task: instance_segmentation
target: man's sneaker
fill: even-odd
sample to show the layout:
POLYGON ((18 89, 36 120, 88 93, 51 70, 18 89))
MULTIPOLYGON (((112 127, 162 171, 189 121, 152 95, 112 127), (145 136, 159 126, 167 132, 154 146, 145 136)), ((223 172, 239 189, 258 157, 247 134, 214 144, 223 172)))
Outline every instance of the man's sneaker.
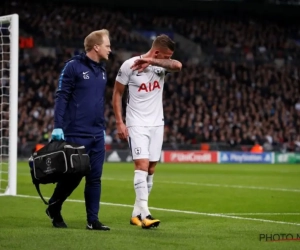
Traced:
POLYGON ((160 222, 160 220, 156 219, 155 219, 150 215, 149 215, 144 219, 142 221, 142 228, 144 229, 155 228, 159 226, 160 222))
POLYGON ((130 224, 133 225, 138 226, 142 226, 142 224, 141 215, 137 215, 136 217, 132 217, 130 220, 130 224))
POLYGON ((111 229, 107 226, 103 224, 99 221, 98 220, 91 223, 88 223, 86 227, 86 229, 91 230, 100 230, 107 231, 111 229))
POLYGON ((59 228, 67 228, 67 226, 62 217, 60 212, 58 213, 50 212, 50 210, 48 207, 46 210, 46 213, 51 220, 54 227, 59 228))

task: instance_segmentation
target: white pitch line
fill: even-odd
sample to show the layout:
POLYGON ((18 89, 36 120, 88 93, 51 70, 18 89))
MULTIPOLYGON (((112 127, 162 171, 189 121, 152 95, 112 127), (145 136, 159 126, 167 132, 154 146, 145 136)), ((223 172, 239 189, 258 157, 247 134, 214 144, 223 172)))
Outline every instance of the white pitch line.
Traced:
MULTIPOLYGON (((292 225, 296 226, 300 226, 300 223, 287 222, 283 221, 278 221, 263 219, 254 218, 242 217, 231 215, 222 214, 214 213, 207 213, 192 211, 179 210, 171 209, 159 208, 153 207, 149 207, 149 209, 160 211, 172 212, 177 213, 190 214, 206 216, 213 217, 227 218, 232 219, 243 220, 254 221, 270 223, 279 224, 292 225)), ((114 206, 121 207, 128 207, 132 208, 133 206, 132 205, 113 203, 105 202, 101 202, 102 205, 114 206)), ((21 195, 17 195, 17 197, 27 198, 40 199, 40 197, 39 196, 21 195)), ((68 202, 84 203, 84 200, 67 199, 68 202)), ((44 198, 48 199, 50 198, 46 197, 44 198)))
MULTIPOLYGON (((183 182, 165 181, 161 181, 157 180, 154 182, 159 183, 171 184, 184 185, 203 186, 211 187, 230 188, 243 189, 262 190, 271 191, 290 192, 295 192, 299 193, 300 191, 300 189, 279 188, 271 187, 250 186, 237 185, 217 184, 206 183, 188 182, 183 182)), ((120 179, 116 178, 102 177, 102 180, 121 181, 133 181, 130 179, 120 179)), ((24 173, 19 173, 19 175, 28 175, 30 174, 24 173)))
POLYGON ((268 215, 272 216, 281 215, 289 215, 293 216, 296 215, 300 215, 300 213, 284 213, 286 212, 280 213, 281 212, 275 213, 258 213, 260 212, 256 213, 255 212, 253 213, 221 213, 219 214, 226 215, 235 215, 242 216, 246 215, 244 216, 253 215, 265 215, 269 216, 268 215))
MULTIPOLYGON (((253 189, 262 190, 273 191, 292 192, 300 192, 300 189, 296 189, 278 188, 267 187, 251 186, 234 185, 220 184, 203 183, 191 182, 183 182, 165 181, 156 181, 154 182, 161 183, 171 184, 186 185, 202 186, 215 187, 228 188, 247 189, 253 189)), ((107 178, 101 178, 104 180, 109 180, 126 181, 130 181, 127 179, 107 178)))
POLYGON ((291 192, 300 192, 300 189, 295 189, 277 188, 267 187, 249 186, 236 185, 218 184, 202 183, 182 182, 164 182, 162 183, 167 183, 187 185, 196 185, 201 186, 216 187, 227 188, 246 189, 266 190, 270 191, 274 191, 291 192))

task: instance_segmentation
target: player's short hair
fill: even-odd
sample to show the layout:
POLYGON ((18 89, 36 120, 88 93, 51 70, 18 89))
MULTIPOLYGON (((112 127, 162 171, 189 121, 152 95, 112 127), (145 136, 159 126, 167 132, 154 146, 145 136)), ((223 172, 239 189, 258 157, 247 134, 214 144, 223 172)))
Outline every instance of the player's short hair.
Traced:
POLYGON ((103 36, 108 36, 109 38, 109 31, 106 29, 100 29, 102 30, 97 30, 90 33, 90 34, 85 37, 84 42, 84 48, 86 52, 87 52, 91 51, 95 44, 101 45, 103 42, 103 36))
POLYGON ((175 49, 175 42, 168 36, 164 34, 160 34, 162 35, 157 36, 153 42, 152 45, 153 48, 157 48, 170 49, 172 51, 176 50, 175 49))

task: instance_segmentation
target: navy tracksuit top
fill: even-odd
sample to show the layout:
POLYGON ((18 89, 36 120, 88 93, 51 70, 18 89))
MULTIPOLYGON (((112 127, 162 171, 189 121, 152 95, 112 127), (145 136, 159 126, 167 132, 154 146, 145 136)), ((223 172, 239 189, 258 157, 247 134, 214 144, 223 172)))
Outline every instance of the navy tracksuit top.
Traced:
POLYGON ((101 136, 105 127, 104 108, 105 110, 105 91, 107 80, 106 70, 103 63, 98 63, 88 58, 85 54, 75 56, 68 61, 67 61, 61 73, 58 84, 58 88, 56 94, 54 118, 55 128, 62 128, 64 132, 65 136, 85 136, 90 137, 101 136))

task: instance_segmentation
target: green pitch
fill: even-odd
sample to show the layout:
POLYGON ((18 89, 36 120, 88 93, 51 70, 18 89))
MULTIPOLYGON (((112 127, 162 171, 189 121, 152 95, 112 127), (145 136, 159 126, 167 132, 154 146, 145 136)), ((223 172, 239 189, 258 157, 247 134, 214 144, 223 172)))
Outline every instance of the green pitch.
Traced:
MULTIPOLYGON (((300 165, 248 165, 164 164, 159 164, 154 180, 154 184, 149 202, 153 216, 161 220, 161 225, 158 229, 145 230, 129 225, 134 198, 133 183, 133 168, 131 164, 113 163, 105 163, 102 184, 102 200, 100 220, 112 228, 107 232, 86 231, 85 226, 85 209, 83 201, 83 181, 79 187, 65 204, 63 210, 63 215, 69 229, 54 229, 44 212, 46 207, 38 197, 29 175, 27 163, 20 162, 18 168, 18 197, 6 197, 0 196, 0 250, 18 249, 33 250, 73 250, 96 249, 103 250, 114 249, 118 250, 153 249, 171 250, 178 249, 190 250, 197 249, 217 250, 252 249, 300 249, 300 240, 273 242, 260 240, 261 235, 290 234, 295 238, 300 235, 300 165)), ((44 196, 49 197, 55 185, 49 185, 41 186, 44 196)))

